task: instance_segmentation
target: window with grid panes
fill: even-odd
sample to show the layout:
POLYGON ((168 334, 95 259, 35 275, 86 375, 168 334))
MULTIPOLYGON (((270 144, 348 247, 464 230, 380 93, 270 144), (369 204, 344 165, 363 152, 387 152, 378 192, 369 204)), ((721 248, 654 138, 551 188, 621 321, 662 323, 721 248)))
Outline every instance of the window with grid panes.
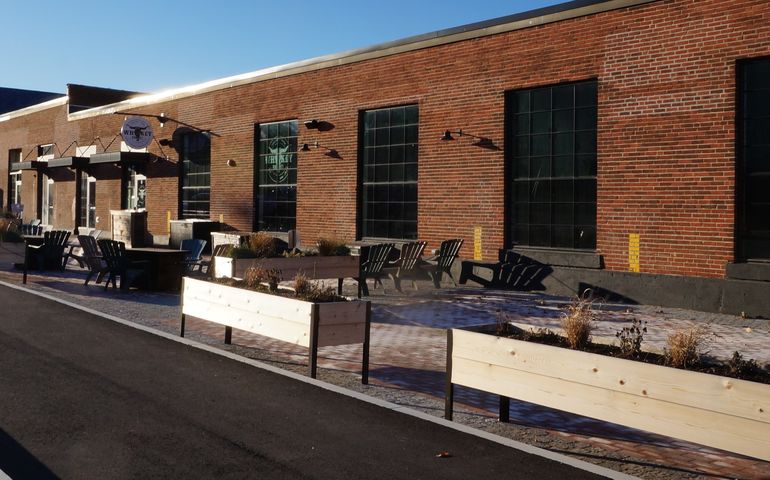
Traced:
POLYGON ((361 236, 370 238, 417 239, 417 209, 418 109, 417 104, 362 112, 361 125, 362 137, 361 210, 361 236))
POLYGON ((506 94, 509 151, 508 155, 510 178, 509 237, 515 245, 575 249, 596 249, 597 148, 597 81, 591 80, 582 82, 513 91, 506 94))
POLYGON ((258 230, 285 232, 296 228, 297 153, 298 121, 293 120, 261 124, 257 126, 258 137, 257 154, 257 222, 258 230))
POLYGON ((209 219, 210 215, 210 174, 211 152, 210 137, 207 132, 191 132, 181 134, 180 167, 180 187, 181 191, 180 218, 184 219, 191 218, 209 219))
POLYGON ((21 193, 22 175, 21 171, 15 171, 11 170, 11 165, 22 161, 22 149, 13 149, 9 151, 8 169, 9 173, 8 186, 8 206, 21 204, 21 193))
POLYGON ((740 260, 770 259, 770 133, 770 65, 770 58, 739 62, 738 92, 739 96, 738 117, 738 193, 738 227, 737 236, 738 256, 740 260))

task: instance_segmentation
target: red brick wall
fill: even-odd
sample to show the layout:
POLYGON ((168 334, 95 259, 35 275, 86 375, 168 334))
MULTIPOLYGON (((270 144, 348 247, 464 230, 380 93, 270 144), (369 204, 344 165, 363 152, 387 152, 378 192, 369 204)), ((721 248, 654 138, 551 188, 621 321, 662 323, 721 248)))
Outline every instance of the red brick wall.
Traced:
MULTIPOLYGON (((641 234, 641 272, 721 277, 734 252, 735 128, 735 64, 739 59, 770 55, 770 3, 764 0, 662 0, 654 3, 352 64, 240 86, 142 108, 140 112, 165 115, 213 131, 211 216, 239 229, 251 230, 253 219, 253 148, 254 124, 295 118, 300 120, 299 144, 316 141, 339 152, 339 159, 325 157, 323 148, 298 154, 298 227, 306 244, 323 235, 354 239, 356 230, 356 183, 358 159, 358 113, 365 109, 415 103, 419 104, 419 237, 435 248, 442 239, 459 236, 467 239, 462 255, 472 256, 474 226, 483 227, 484 258, 496 258, 496 249, 504 246, 504 91, 597 77, 599 84, 597 253, 603 255, 607 269, 628 270, 628 233, 641 234), (449 143, 438 140, 445 129, 458 129, 491 139, 500 150, 480 148, 468 136, 449 143), (307 130, 300 123, 314 117, 335 125, 331 131, 307 130)), ((123 117, 112 115, 67 122, 62 111, 55 110, 0 123, 0 151, 49 141, 52 128, 59 144, 75 139, 88 143, 93 137, 112 138, 123 117)), ((149 225, 153 233, 166 233, 166 210, 177 218, 176 164, 163 162, 151 167, 148 184, 149 225)), ((118 184, 99 183, 104 202, 119 206, 118 184)), ((175 126, 171 123, 155 134, 168 139, 175 126)), ((175 163, 176 151, 165 149, 175 163)))

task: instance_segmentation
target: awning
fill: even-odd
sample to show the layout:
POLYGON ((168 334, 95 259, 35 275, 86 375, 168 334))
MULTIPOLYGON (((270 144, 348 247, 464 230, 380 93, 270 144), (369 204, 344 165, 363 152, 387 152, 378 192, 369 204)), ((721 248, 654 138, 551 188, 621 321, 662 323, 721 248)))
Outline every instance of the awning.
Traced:
POLYGON ((70 157, 64 157, 51 159, 47 161, 47 168, 62 167, 79 168, 84 167, 89 164, 89 158, 85 157, 72 156, 70 157))
POLYGON ((26 170, 36 170, 46 166, 46 162, 39 161, 36 160, 32 161, 27 161, 11 163, 9 167, 9 171, 26 170))
POLYGON ((153 161, 159 157, 147 152, 112 152, 108 153, 93 154, 89 159, 89 164, 106 164, 110 163, 121 164, 126 164, 147 163, 153 161))

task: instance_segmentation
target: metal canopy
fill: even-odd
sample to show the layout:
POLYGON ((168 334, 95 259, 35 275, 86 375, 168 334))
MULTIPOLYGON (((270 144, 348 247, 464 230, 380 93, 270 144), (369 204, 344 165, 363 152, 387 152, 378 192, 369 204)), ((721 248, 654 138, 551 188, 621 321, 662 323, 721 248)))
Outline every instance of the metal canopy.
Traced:
POLYGON ((9 167, 9 171, 24 170, 36 170, 42 168, 46 166, 46 162, 37 161, 36 159, 32 161, 27 161, 11 163, 9 167))
POLYGON ((93 154, 89 159, 89 165, 99 164, 116 163, 114 164, 133 163, 146 163, 152 161, 156 158, 159 158, 154 155, 146 152, 112 152, 108 153, 93 154))
POLYGON ((85 157, 72 156, 68 157, 55 158, 47 161, 48 168, 60 167, 64 167, 77 168, 84 167, 89 164, 89 158, 85 157))

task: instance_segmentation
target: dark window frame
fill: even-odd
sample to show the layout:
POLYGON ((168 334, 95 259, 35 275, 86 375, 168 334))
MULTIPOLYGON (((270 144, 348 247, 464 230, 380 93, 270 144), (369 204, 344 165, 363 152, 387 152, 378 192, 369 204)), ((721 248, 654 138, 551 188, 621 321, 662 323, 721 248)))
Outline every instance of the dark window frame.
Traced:
POLYGON ((592 79, 543 85, 505 91, 505 244, 507 248, 519 247, 587 252, 596 251, 598 135, 598 79, 592 79), (554 92, 561 92, 571 89, 571 105, 554 105, 554 92), (584 87, 588 89, 583 91, 592 102, 577 104, 576 90, 584 87), (531 103, 519 113, 516 97, 526 95, 531 103), (535 155, 534 137, 542 137, 542 155, 535 155), (579 139, 593 148, 590 153, 578 153, 579 139), (536 196, 534 187, 547 186, 547 193, 536 196), (585 192, 592 201, 578 200, 580 192, 585 192), (541 235, 532 239, 533 223, 541 235), (517 200, 516 195, 526 192, 527 200, 517 200), (533 174, 533 165, 538 166, 538 172, 545 170, 545 174, 533 174), (527 215, 527 222, 519 222, 518 215, 527 215), (526 175, 517 172, 517 163, 522 169, 526 168, 526 175), (557 152, 557 140, 563 142, 558 145, 565 152, 557 152), (564 186, 570 188, 555 190, 554 185, 564 186), (588 173, 578 173, 579 168, 588 169, 588 173), (515 186, 528 188, 524 191, 517 190, 515 186), (520 231, 527 227, 526 238, 520 231), (536 224, 535 218, 547 219, 536 224), (527 133, 521 133, 523 124, 527 133), (545 106, 540 107, 540 98, 545 106), (593 119, 588 115, 593 110, 593 119), (569 169, 572 174, 563 173, 569 169), (585 128, 587 123, 593 128, 585 128), (520 155, 519 150, 527 152, 520 155), (557 168, 563 170, 557 174, 557 168))
POLYGON ((766 263, 770 258, 770 231, 752 227, 750 217, 751 208, 757 204, 769 204, 770 200, 753 202, 751 198, 758 190, 770 198, 770 189, 750 185, 762 176, 766 184, 770 185, 770 164, 765 172, 750 172, 750 149, 765 150, 770 162, 770 142, 761 145, 751 141, 752 126, 748 124, 752 117, 757 122, 765 121, 770 124, 770 72, 768 76, 763 88, 747 88, 749 79, 749 68, 761 63, 770 71, 770 56, 754 58, 737 60, 736 65, 736 99, 735 123, 736 127, 735 148, 736 153, 735 166, 735 220, 734 253, 736 262, 749 262, 755 259, 766 263), (760 102, 753 101, 751 110, 747 109, 749 95, 759 91, 766 91, 765 115, 754 115, 760 102))
POLYGON ((178 219, 210 219, 211 213, 210 195, 211 191, 211 134, 190 129, 179 129, 174 135, 174 142, 178 144, 179 160, 178 219), (191 200, 185 199, 185 190, 196 191, 198 195, 204 195, 206 200, 191 200), (205 177, 208 176, 208 184, 191 185, 187 183, 194 177, 205 177), (185 170, 194 162, 201 167, 207 167, 209 171, 203 171, 190 173, 185 170), (188 140, 197 136, 200 143, 194 151, 188 151, 188 140), (185 208, 192 203, 199 204, 203 208, 197 209, 185 208), (200 155, 198 159, 194 155, 200 155), (207 160, 203 160, 207 156, 207 160))
POLYGON ((357 163, 357 239, 415 240, 418 238, 419 179, 418 175, 419 163, 419 113, 420 107, 419 102, 367 109, 359 111, 358 145, 359 159, 357 163), (388 162, 378 163, 377 157, 387 150, 388 162), (374 127, 367 125, 367 114, 374 115, 374 127), (379 124, 378 115, 383 119, 387 111, 387 126, 379 124), (382 131, 383 137, 382 143, 377 139, 378 131, 382 131), (386 187, 388 192, 386 201, 381 199, 386 187), (378 181, 378 177, 385 177, 389 180, 378 181), (411 122, 406 120, 408 115, 413 115, 411 122), (403 120, 399 123, 399 115, 403 115, 403 120), (400 201, 391 200, 400 196, 400 201), (413 161, 406 160, 413 155, 413 161), (403 127, 403 132, 399 132, 399 127, 403 127), (401 160, 392 163, 392 159, 401 160), (382 212, 387 211, 383 219, 382 212), (380 215, 374 214, 376 209, 380 215), (413 204, 413 210, 409 207, 413 204))
MULTIPOLYGON (((254 198, 254 218, 253 223, 255 231, 287 232, 297 228, 297 189, 299 154, 299 119, 287 119, 254 124, 254 178, 253 182, 254 198), (261 181, 263 172, 262 161, 268 155, 262 151, 262 146, 271 140, 288 142, 287 153, 293 158, 285 168, 286 178, 273 178, 274 183, 265 183, 261 181), (272 204, 275 212, 282 212, 285 214, 265 215, 265 203, 272 204), (270 188, 274 189, 275 197, 270 201, 266 202, 264 192, 270 188), (269 136, 271 126, 277 130, 277 135, 273 137, 269 136), (263 126, 267 129, 267 135, 263 142, 262 133, 263 126), (288 135, 280 135, 284 128, 288 128, 288 135)), ((271 169, 278 175, 282 175, 278 169, 271 169)), ((276 166, 281 166, 280 160, 276 159, 276 166)))

